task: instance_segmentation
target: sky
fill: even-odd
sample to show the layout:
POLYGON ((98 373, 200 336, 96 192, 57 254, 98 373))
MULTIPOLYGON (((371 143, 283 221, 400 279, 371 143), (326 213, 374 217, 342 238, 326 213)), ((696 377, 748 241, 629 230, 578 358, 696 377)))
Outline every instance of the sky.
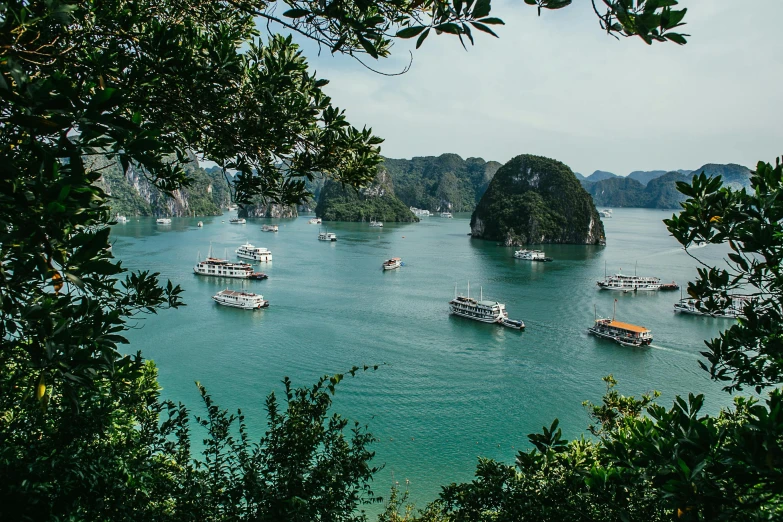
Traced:
MULTIPOLYGON (((401 158, 449 153, 504 162, 520 154, 536 154, 558 159, 583 175, 602 169, 624 176, 635 170, 695 169, 706 163, 738 163, 752 168, 760 160, 770 162, 783 153, 783 127, 778 122, 783 103, 783 40, 780 36, 783 0, 681 0, 680 5, 688 8, 683 32, 691 35, 686 46, 660 42, 648 47, 640 38, 614 39, 601 30, 588 0, 575 0, 573 5, 558 11, 544 11, 541 17, 521 0, 493 0, 492 15, 504 19, 506 26, 495 26, 499 39, 478 32, 476 45, 465 51, 454 36, 432 34, 414 54, 410 72, 393 78, 373 73, 348 56, 333 56, 301 41, 311 66, 331 83, 324 89, 356 127, 368 126, 384 139, 382 155, 401 158)), ((366 58, 372 67, 389 73, 400 71, 408 61, 412 42, 395 43, 391 58, 378 61, 366 58)))

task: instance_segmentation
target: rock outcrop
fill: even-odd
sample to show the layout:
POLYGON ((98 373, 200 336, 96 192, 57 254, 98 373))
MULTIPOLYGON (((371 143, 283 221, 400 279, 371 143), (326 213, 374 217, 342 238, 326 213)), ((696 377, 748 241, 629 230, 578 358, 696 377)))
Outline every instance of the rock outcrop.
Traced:
POLYGON ((374 181, 368 186, 358 190, 328 179, 319 193, 318 205, 315 210, 317 216, 327 221, 368 221, 375 220, 385 222, 413 222, 419 220, 410 210, 395 194, 391 175, 385 167, 381 166, 378 170, 374 181))
POLYGON ((472 216, 471 223, 471 233, 472 237, 501 241, 507 245, 517 245, 547 243, 600 244, 604 239, 604 228, 590 195, 583 189, 575 175, 568 166, 556 160, 532 155, 522 155, 514 158, 498 170, 472 216))

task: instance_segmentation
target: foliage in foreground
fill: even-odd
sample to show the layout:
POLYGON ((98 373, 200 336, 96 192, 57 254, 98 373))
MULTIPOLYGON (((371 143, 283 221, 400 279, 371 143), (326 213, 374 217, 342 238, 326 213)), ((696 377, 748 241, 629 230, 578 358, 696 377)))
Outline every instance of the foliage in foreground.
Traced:
POLYGON ((84 393, 81 410, 76 411, 61 393, 54 392, 45 411, 35 397, 18 388, 3 396, 0 447, 0 520, 115 520, 142 521, 165 520, 342 521, 363 520, 362 504, 377 501, 369 484, 378 468, 371 466, 373 436, 362 426, 330 412, 331 394, 344 375, 324 376, 312 387, 296 388, 285 378, 282 402, 273 392, 266 398, 267 432, 256 442, 252 442, 241 411, 234 415, 218 407, 199 384, 206 415, 196 417, 197 429, 191 428, 190 413, 184 406, 160 401, 155 364, 147 361, 139 378, 116 382, 103 380, 84 393), (194 437, 204 435, 199 459, 193 454, 194 437))

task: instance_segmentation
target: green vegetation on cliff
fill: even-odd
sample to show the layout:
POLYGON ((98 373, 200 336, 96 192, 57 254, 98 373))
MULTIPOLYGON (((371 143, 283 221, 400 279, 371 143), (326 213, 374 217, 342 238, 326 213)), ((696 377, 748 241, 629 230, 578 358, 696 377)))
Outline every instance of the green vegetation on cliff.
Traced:
POLYGON ((406 205, 433 211, 445 210, 455 212, 473 211, 501 164, 493 161, 486 162, 480 158, 469 158, 464 160, 456 154, 443 154, 439 156, 415 157, 409 160, 384 158, 384 165, 392 177, 396 194, 406 205))
POLYGON ((373 184, 368 187, 358 190, 328 179, 320 191, 318 204, 315 210, 317 216, 327 221, 365 221, 376 220, 386 222, 414 222, 418 220, 405 203, 395 196, 388 171, 384 168, 380 167, 373 184))
POLYGON ((182 166, 190 179, 189 186, 173 191, 170 198, 148 181, 143 169, 131 165, 125 173, 118 162, 103 156, 91 156, 86 162, 93 168, 101 172, 102 176, 97 184, 110 195, 109 204, 113 216, 119 214, 127 216, 155 216, 218 215, 222 213, 221 207, 226 205, 230 200, 228 184, 219 169, 201 169, 195 157, 191 157, 191 161, 182 166))
POLYGON ((603 226, 591 198, 585 191, 570 168, 557 160, 531 155, 520 155, 508 162, 498 170, 472 216, 471 223, 471 232, 474 237, 503 241, 507 244, 556 243, 597 244, 604 238, 603 226))

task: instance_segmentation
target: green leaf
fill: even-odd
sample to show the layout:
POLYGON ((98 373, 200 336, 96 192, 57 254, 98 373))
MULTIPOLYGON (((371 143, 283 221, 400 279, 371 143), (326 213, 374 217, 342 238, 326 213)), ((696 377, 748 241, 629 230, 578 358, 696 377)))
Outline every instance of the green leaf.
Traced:
POLYGON ((429 27, 428 29, 423 32, 419 37, 417 40, 416 45, 416 49, 418 49, 422 44, 428 35, 430 31, 429 27))
POLYGON ((494 36, 497 38, 498 36, 487 26, 479 22, 470 22, 473 26, 481 31, 485 32, 494 36))
POLYGON ((300 18, 306 16, 312 12, 306 9, 294 8, 296 9, 291 9, 283 13, 283 16, 290 18, 295 18, 293 19, 300 18))
POLYGON ((684 45, 688 42, 687 41, 684 37, 684 35, 677 33, 667 33, 663 36, 669 40, 670 40, 680 45, 684 45))
POLYGON ((424 26, 416 26, 412 27, 405 28, 397 32, 396 36, 400 38, 406 39, 414 37, 418 35, 427 28, 424 26))
POLYGON ((502 19, 494 17, 490 17, 488 18, 484 18, 479 21, 482 23, 492 25, 505 25, 504 21, 502 19))
POLYGON ((473 18, 478 19, 483 18, 489 15, 491 8, 490 0, 477 0, 473 8, 472 14, 473 18))

